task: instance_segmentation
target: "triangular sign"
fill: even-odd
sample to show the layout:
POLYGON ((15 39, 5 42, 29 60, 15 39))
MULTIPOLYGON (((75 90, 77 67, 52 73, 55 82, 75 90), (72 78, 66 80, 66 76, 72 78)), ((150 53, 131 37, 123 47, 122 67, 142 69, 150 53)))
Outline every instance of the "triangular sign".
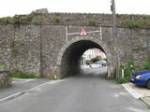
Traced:
POLYGON ((83 28, 81 28, 80 33, 81 36, 86 36, 87 34, 86 30, 83 28))

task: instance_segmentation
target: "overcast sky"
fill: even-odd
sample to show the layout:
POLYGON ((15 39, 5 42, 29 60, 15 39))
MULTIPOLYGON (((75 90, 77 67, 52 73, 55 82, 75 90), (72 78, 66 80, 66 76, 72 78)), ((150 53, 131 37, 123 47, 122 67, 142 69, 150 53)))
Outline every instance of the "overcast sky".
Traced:
MULTIPOLYGON (((48 8, 49 12, 72 12, 91 13, 110 13, 110 6, 111 0, 0 0, 0 17, 5 16, 12 16, 16 14, 27 14, 31 12, 33 10, 41 8, 48 8)), ((126 14, 150 14, 150 0, 116 0, 116 5, 117 13, 126 14)))

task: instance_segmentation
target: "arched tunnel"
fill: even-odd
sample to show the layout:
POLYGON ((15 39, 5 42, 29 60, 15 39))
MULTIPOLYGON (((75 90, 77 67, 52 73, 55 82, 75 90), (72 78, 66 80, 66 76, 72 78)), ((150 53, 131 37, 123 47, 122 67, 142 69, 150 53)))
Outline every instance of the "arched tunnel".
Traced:
POLYGON ((62 57, 61 64, 61 74, 62 78, 69 76, 80 74, 80 59, 84 52, 89 49, 94 48, 100 49, 101 51, 105 53, 104 49, 101 46, 94 42, 90 40, 81 40, 73 43, 68 47, 67 47, 62 57))

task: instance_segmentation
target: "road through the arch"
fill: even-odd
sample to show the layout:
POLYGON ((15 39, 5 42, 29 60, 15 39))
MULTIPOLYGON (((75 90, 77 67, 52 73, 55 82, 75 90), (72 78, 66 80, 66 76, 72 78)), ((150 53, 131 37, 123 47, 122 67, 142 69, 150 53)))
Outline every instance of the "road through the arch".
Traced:
POLYGON ((136 99, 135 99, 126 92, 121 85, 117 85, 115 82, 103 79, 98 76, 93 77, 89 76, 79 76, 77 77, 72 77, 64 79, 63 81, 59 81, 55 83, 49 82, 48 83, 28 91, 23 95, 11 100, 3 102, 0 102, 0 112, 149 112, 146 106, 140 101, 136 99))

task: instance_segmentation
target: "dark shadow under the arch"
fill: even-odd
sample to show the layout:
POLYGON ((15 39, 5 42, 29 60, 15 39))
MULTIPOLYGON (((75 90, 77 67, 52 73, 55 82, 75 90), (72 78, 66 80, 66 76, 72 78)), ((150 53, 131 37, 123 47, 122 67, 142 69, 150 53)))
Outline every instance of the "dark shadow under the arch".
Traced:
POLYGON ((104 49, 101 46, 94 42, 89 40, 82 40, 72 43, 68 48, 67 47, 62 57, 61 64, 61 73, 60 71, 61 78, 64 78, 70 76, 76 76, 81 74, 82 73, 80 67, 80 59, 83 53, 87 50, 93 48, 97 48, 104 52, 105 53, 104 49))

